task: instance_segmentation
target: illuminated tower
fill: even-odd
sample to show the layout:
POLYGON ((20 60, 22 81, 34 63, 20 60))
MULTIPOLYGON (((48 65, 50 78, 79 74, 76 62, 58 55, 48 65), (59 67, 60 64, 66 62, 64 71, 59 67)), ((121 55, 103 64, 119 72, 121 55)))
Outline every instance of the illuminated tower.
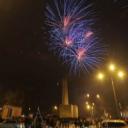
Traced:
POLYGON ((67 78, 63 78, 62 83, 62 103, 59 107, 59 117, 62 118, 78 118, 78 106, 76 105, 69 104, 68 89, 68 85, 67 78))

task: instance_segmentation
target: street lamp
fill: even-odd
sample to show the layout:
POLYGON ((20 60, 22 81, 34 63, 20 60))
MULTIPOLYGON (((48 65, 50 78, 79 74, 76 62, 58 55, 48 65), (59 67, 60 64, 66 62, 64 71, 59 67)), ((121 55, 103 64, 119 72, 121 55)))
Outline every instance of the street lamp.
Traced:
POLYGON ((108 67, 111 72, 115 71, 116 67, 114 63, 110 63, 108 67))
POLYGON ((86 108, 89 112, 92 120, 94 119, 94 109, 95 103, 88 103, 87 105, 86 103, 86 108))
POLYGON ((99 80, 103 80, 104 79, 104 75, 101 71, 100 73, 98 73, 97 77, 99 80))
POLYGON ((125 74, 124 72, 120 70, 119 72, 118 70, 118 77, 122 79, 124 78, 125 74))
MULTIPOLYGON (((86 94, 84 94, 86 100, 85 103, 85 109, 89 112, 90 116, 91 119, 94 120, 95 114, 95 110, 98 108, 97 105, 99 102, 101 97, 99 93, 95 94, 96 95, 92 95, 88 93, 86 94), (88 98, 88 96, 89 96, 89 97, 88 98), (96 100, 97 100, 97 101, 96 102, 96 100)), ((96 113, 98 111, 97 109, 96 113)))
MULTIPOLYGON (((110 77, 112 88, 114 99, 116 110, 118 116, 119 110, 118 103, 117 96, 115 88, 115 85, 112 74, 110 74, 110 77)), ((124 73, 124 72, 120 70, 121 71, 116 72, 116 67, 114 63, 110 63, 108 67, 109 71, 114 72, 115 72, 120 79, 123 79, 125 74, 124 73)), ((100 72, 101 73, 98 73, 97 77, 99 80, 103 80, 105 75, 104 74, 100 72)))

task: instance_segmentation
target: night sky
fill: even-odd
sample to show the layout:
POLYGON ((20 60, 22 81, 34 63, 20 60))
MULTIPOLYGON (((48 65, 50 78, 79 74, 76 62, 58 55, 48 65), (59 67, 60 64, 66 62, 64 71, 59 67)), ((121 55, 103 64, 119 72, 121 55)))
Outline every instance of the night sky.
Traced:
MULTIPOLYGON (((58 84, 67 71, 66 66, 61 64, 60 60, 49 51, 47 46, 48 38, 47 29, 44 24, 44 8, 46 4, 45 0, 29 1, 31 0, 0 0, 0 95, 0 103, 3 103, 2 98, 10 92, 16 93, 17 91, 20 98, 24 98, 21 104, 27 107, 31 106, 31 107, 35 108, 39 105, 43 111, 49 111, 52 105, 57 104, 61 102, 61 88, 58 84)), ((127 51, 128 47, 128 0, 89 0, 94 2, 94 7, 96 11, 96 15, 98 19, 97 24, 100 28, 100 30, 102 41, 108 48, 108 53, 106 58, 106 62, 111 59, 120 65, 124 67, 128 73, 128 55, 127 51)), ((82 108, 83 103, 84 99, 83 97, 84 93, 90 92, 93 96, 97 92, 103 94, 104 98, 109 103, 105 103, 109 106, 111 97, 111 86, 109 86, 109 82, 106 82, 105 87, 101 86, 93 80, 95 71, 90 72, 90 74, 86 74, 79 76, 69 75, 69 85, 70 99, 71 103, 78 104, 82 108)), ((128 105, 127 100, 128 99, 127 90, 128 80, 124 80, 126 81, 121 83, 123 87, 121 89, 119 82, 117 84, 121 102, 125 107, 128 105)), ((14 104, 20 104, 19 102, 14 104)), ((105 66, 105 63, 102 64, 105 66)))

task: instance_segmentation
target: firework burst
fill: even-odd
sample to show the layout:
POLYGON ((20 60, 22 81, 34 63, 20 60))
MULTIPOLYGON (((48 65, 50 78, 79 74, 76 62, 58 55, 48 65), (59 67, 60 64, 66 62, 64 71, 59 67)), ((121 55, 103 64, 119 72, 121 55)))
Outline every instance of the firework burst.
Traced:
POLYGON ((90 11, 92 6, 92 4, 87 4, 88 0, 51 0, 51 3, 47 6, 46 11, 46 22, 47 24, 50 28, 49 32, 50 34, 50 41, 49 45, 50 49, 62 59, 64 63, 66 63, 69 67, 70 71, 75 73, 83 71, 88 71, 93 68, 95 67, 101 62, 103 53, 103 47, 101 47, 98 41, 98 37, 96 36, 95 32, 92 28, 92 26, 95 22, 94 18, 89 17, 94 13, 94 11, 90 11))

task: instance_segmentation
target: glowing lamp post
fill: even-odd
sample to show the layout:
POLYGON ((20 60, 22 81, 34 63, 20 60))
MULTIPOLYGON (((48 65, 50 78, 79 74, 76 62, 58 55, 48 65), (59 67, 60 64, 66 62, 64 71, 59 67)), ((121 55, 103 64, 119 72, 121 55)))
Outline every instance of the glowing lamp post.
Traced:
POLYGON ((85 107, 86 109, 89 113, 92 120, 93 121, 94 121, 95 113, 94 109, 95 110, 98 111, 96 110, 97 106, 96 103, 97 105, 97 101, 96 100, 100 101, 101 96, 99 95, 101 94, 96 93, 98 94, 92 95, 88 93, 84 95, 85 99, 86 99, 85 103, 85 107))
POLYGON ((108 66, 109 70, 110 71, 112 72, 115 71, 116 68, 114 64, 112 63, 108 66))
POLYGON ((92 121, 94 117, 94 108, 95 104, 93 103, 87 103, 86 106, 87 111, 89 111, 91 116, 92 121))
MULTIPOLYGON (((125 75, 126 74, 122 71, 121 70, 117 72, 117 70, 115 64, 111 63, 108 67, 109 70, 112 74, 110 74, 110 79, 112 87, 113 94, 114 98, 115 105, 117 114, 118 117, 119 113, 119 109, 117 95, 114 82, 113 78, 113 73, 117 73, 115 74, 119 77, 117 78, 123 79, 125 75)), ((98 79, 100 80, 104 80, 104 76, 106 76, 104 74, 100 72, 97 76, 98 79)))
POLYGON ((104 78, 104 74, 100 72, 97 76, 97 77, 99 80, 103 80, 104 78))
POLYGON ((118 73, 118 77, 122 79, 123 79, 125 74, 124 73, 123 71, 119 71, 118 73))

